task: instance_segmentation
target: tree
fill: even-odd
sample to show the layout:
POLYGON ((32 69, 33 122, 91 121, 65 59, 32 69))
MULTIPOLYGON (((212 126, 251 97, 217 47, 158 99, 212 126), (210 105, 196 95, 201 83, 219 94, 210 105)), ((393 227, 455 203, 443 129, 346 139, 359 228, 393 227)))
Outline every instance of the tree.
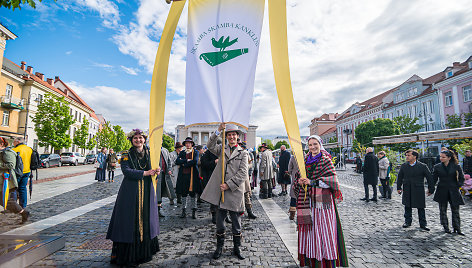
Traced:
POLYGON ((87 142, 89 127, 89 121, 86 119, 85 118, 82 124, 79 129, 75 132, 73 140, 73 144, 77 145, 78 147, 82 149, 86 149, 87 147, 87 142))
POLYGON ((359 124, 355 130, 355 137, 360 144, 364 146, 372 146, 372 141, 374 137, 385 136, 397 135, 400 133, 398 127, 394 121, 389 119, 381 118, 376 118, 378 119, 368 121, 363 123, 359 124))
POLYGON ((278 141, 274 147, 274 149, 278 149, 283 145, 285 145, 287 149, 291 147, 290 146, 288 142, 284 140, 280 140, 282 141, 278 141))
POLYGON ((465 156, 465 151, 468 150, 472 150, 472 140, 468 139, 464 139, 460 144, 456 144, 452 146, 454 150, 456 150, 460 155, 465 156))
POLYGON ((361 145, 357 140, 358 139, 354 139, 353 142, 352 146, 352 150, 357 153, 360 154, 360 155, 362 158, 366 150, 366 147, 361 145))
POLYGON ((472 125, 472 113, 468 112, 470 113, 463 113, 464 121, 464 127, 471 127, 472 125))
POLYGON ((274 147, 271 140, 270 139, 266 139, 261 142, 265 143, 266 143, 266 144, 268 148, 268 149, 273 150, 274 150, 274 147))
POLYGON ((115 145, 111 148, 113 148, 115 152, 121 152, 121 151, 129 149, 131 146, 131 144, 127 138, 127 137, 121 126, 117 125, 116 125, 112 127, 114 128, 113 129, 115 137, 115 145))
MULTIPOLYGON (((0 0, 0 6, 10 9, 16 10, 14 9, 18 8, 21 9, 21 5, 23 5, 26 3, 33 8, 36 8, 36 5, 35 0, 0 0)), ((42 0, 39 0, 37 1, 42 2, 42 0)), ((58 0, 54 0, 55 3, 58 0)))
MULTIPOLYGON (((393 119, 397 125, 400 132, 400 134, 407 134, 414 133, 418 131, 424 127, 420 124, 416 124, 419 119, 417 117, 411 118, 408 116, 398 116, 393 119)), ((403 152, 409 149, 416 147, 416 143, 414 142, 410 142, 408 143, 403 143, 393 144, 389 146, 392 150, 399 152, 403 152)))
POLYGON ((38 137, 39 145, 48 148, 50 145, 56 152, 63 148, 69 148, 72 142, 69 134, 67 132, 74 121, 73 120, 69 112, 69 104, 63 96, 59 98, 51 94, 46 94, 44 99, 38 106, 37 111, 33 118, 34 125, 34 129, 38 137))
POLYGON ((102 147, 110 148, 114 148, 116 144, 116 136, 111 124, 107 121, 99 131, 96 136, 97 143, 99 147, 104 148, 102 147))
POLYGON ((163 138, 162 145, 165 148, 170 152, 174 151, 174 140, 169 136, 165 134, 163 134, 162 140, 163 138))
POLYGON ((449 129, 456 128, 460 128, 462 125, 462 116, 460 113, 459 115, 455 114, 449 115, 450 114, 446 115, 447 119, 447 123, 445 124, 449 129))
MULTIPOLYGON (((334 148, 329 149, 335 154, 339 154, 340 150, 340 148, 338 147, 334 148)), ((328 143, 335 143, 337 142, 337 138, 336 136, 331 138, 328 141, 328 143)), ((342 147, 341 148, 342 150, 342 147)))

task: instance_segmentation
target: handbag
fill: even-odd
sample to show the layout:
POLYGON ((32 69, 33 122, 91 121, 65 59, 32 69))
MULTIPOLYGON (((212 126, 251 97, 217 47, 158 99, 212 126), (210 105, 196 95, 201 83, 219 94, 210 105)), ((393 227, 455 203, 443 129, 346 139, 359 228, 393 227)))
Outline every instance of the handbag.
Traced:
POLYGON ((99 167, 100 169, 100 163, 99 162, 95 162, 94 164, 94 168, 98 169, 99 167))

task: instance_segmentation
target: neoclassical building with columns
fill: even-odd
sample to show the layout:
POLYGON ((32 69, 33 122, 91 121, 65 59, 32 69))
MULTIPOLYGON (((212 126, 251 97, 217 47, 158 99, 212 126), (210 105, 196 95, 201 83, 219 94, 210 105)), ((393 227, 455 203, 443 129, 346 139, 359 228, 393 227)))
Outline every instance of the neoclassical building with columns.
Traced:
MULTIPOLYGON (((192 137, 196 145, 206 145, 208 141, 209 135, 213 132, 218 128, 218 124, 209 124, 207 125, 198 125, 187 127, 183 125, 177 125, 175 133, 176 133, 175 138, 176 141, 183 142, 186 137, 192 137)), ((257 126, 250 125, 247 131, 241 128, 244 133, 242 137, 240 137, 242 141, 245 141, 247 145, 247 148, 253 148, 257 145, 256 142, 256 132, 257 126)))

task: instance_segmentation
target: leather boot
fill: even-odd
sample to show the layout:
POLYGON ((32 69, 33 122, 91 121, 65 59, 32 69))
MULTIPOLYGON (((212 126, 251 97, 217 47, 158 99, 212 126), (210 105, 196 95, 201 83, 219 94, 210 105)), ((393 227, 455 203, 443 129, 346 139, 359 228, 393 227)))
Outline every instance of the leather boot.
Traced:
POLYGON ((253 215, 252 208, 249 207, 245 210, 247 210, 248 218, 251 219, 256 219, 257 217, 254 213, 253 215))
POLYGON ((245 259, 246 258, 241 255, 240 247, 241 245, 241 234, 237 234, 239 235, 233 235, 233 245, 234 243, 233 253, 237 258, 241 260, 245 259))
POLYGON ((198 209, 194 208, 192 210, 192 219, 196 219, 196 210, 198 209))
POLYGON ((212 223, 215 224, 216 224, 216 213, 215 212, 211 212, 212 223))
POLYGON ((272 188, 269 187, 268 191, 267 198, 272 198, 273 194, 272 193, 272 188))
POLYGON ((186 218, 186 209, 184 208, 182 208, 182 212, 181 213, 180 218, 186 218))
POLYGON ((181 195, 177 195, 177 204, 182 204, 181 195))
POLYGON ((225 235, 224 233, 220 234, 217 233, 217 247, 214 253, 213 254, 213 259, 219 259, 221 257, 223 249, 225 237, 225 235))

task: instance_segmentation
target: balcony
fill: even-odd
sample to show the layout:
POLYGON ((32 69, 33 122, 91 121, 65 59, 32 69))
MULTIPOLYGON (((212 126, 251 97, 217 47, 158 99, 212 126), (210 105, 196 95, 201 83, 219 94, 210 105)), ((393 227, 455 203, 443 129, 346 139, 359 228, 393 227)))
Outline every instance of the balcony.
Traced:
POLYGON ((1 107, 8 109, 14 109, 23 110, 24 108, 24 99, 19 99, 9 96, 5 96, 5 95, 0 98, 1 104, 0 102, 1 107))

